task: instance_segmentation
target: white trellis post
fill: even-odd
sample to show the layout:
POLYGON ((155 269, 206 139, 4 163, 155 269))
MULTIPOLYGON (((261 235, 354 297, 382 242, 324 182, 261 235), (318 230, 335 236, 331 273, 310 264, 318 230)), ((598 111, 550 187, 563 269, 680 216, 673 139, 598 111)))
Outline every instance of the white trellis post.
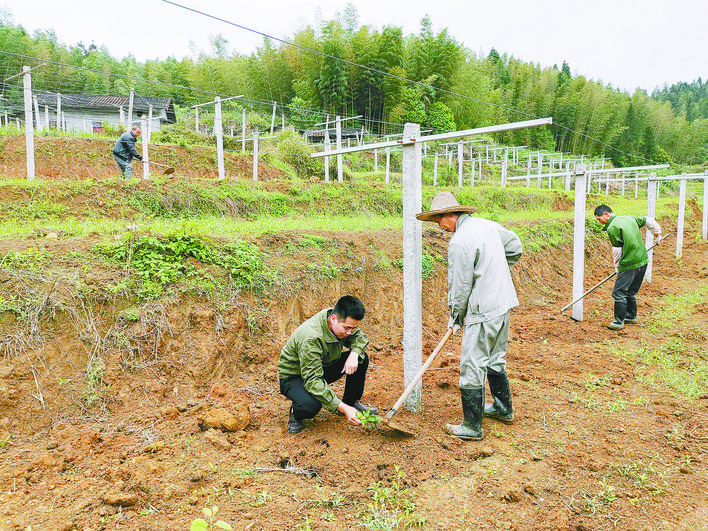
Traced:
MULTIPOLYGON (((336 116, 336 149, 341 151, 342 145, 341 122, 341 116, 336 116)), ((341 153, 337 155, 337 168, 338 182, 343 182, 343 157, 341 153)))
POLYGON ((470 182, 470 186, 474 188, 475 182, 475 175, 476 161, 472 155, 471 158, 471 165, 470 182))
POLYGON ((246 139, 246 114, 245 107, 242 111, 242 152, 246 153, 245 152, 246 148, 245 149, 246 139))
MULTIPOLYGON (((583 163, 575 166, 575 200, 574 223, 573 278, 573 301, 579 298, 583 295, 585 249, 584 248, 585 239, 586 197, 585 179, 586 173, 586 167, 583 163)), ((573 317, 576 321, 581 321, 583 317, 583 300, 579 299, 572 307, 573 317)))
POLYGON ((680 180, 679 202, 678 209, 677 229, 676 236, 676 256, 679 260, 682 256, 682 249, 683 243, 686 195, 686 191, 687 179, 684 174, 680 180))
POLYGON ((706 170, 704 174, 703 183, 703 201, 702 224, 702 236, 703 240, 708 239, 708 170, 706 170))
POLYGON ((463 184, 463 161, 464 157, 463 150, 463 144, 461 141, 457 143, 458 172, 458 187, 462 188, 463 184))
POLYGON ((506 189, 507 181, 508 162, 508 158, 509 152, 508 147, 505 147, 504 154, 504 158, 502 162, 501 179, 501 187, 506 189))
POLYGON ((23 68, 23 80, 24 100, 25 122, 26 150, 26 156, 27 176, 28 180, 35 180, 34 137, 33 119, 32 104, 32 99, 31 76, 30 67, 25 65, 23 68))
MULTIPOLYGON (((404 127, 402 146, 403 263, 403 282, 404 288, 403 309, 404 321, 403 340, 404 362, 404 381, 406 389, 422 366, 422 222, 414 218, 422 209, 422 176, 421 143, 414 141, 420 137, 420 128, 418 124, 407 123, 404 127)), ((406 409, 418 414, 421 409, 422 385, 419 381, 406 400, 406 409)))
POLYGON ((527 188, 530 188, 531 172, 532 161, 532 157, 531 153, 529 153, 529 157, 527 165, 527 188))
MULTIPOLYGON (((329 182, 330 178, 330 168, 329 170, 330 156, 324 156, 324 162, 325 182, 329 182)), ((329 137, 329 132, 326 128, 324 139, 324 148, 325 152, 329 152, 331 148, 331 141, 329 137)))
POLYGON ((391 154, 390 147, 386 147, 386 164, 385 179, 385 183, 389 185, 390 179, 390 166, 391 154))
POLYGON ((199 133, 199 107, 197 106, 194 107, 195 111, 195 132, 199 133))
POLYGON ((131 86, 130 91, 129 97, 128 116, 128 124, 126 130, 129 131, 133 126, 133 117, 134 95, 134 90, 131 86))
MULTIPOLYGON (((647 217, 655 217, 657 193, 657 174, 653 171, 648 178, 647 187, 647 217)), ((653 249, 648 251, 648 262, 645 274, 645 280, 649 283, 651 283, 652 273, 653 249)), ((646 231, 646 247, 648 248, 652 247, 654 238, 652 233, 650 231, 646 231)))
POLYGON ((142 117, 142 127, 143 131, 142 140, 142 146, 143 168, 143 180, 148 180, 150 175, 149 168, 149 162, 148 144, 149 146, 148 136, 145 130, 149 127, 147 119, 144 114, 142 117))
POLYGON ((37 96, 33 96, 34 112, 36 129, 39 130, 42 128, 40 120, 40 117, 38 101, 37 96))
MULTIPOLYGON (((62 98, 61 97, 61 93, 57 93, 57 112, 56 129, 58 132, 61 128, 61 117, 62 113, 61 108, 61 103, 62 98)), ((121 106, 121 120, 123 111, 121 106)))
POLYGON ((274 100, 273 105, 272 116, 271 121, 270 132, 270 136, 272 136, 274 131, 275 118, 276 114, 277 106, 277 104, 274 100))
POLYGON ((150 143, 151 139, 152 126, 153 114, 153 108, 152 104, 149 104, 148 122, 147 122, 146 126, 146 130, 144 134, 147 138, 147 142, 150 143))
POLYGON ((254 130, 253 141, 253 181, 258 181, 258 148, 259 150, 258 141, 258 132, 254 130))
POLYGON ((374 150, 374 171, 377 172, 378 172, 378 150, 374 150))
MULTIPOLYGON (((127 132, 125 115, 124 108, 125 107, 121 106, 119 108, 119 119, 120 123, 127 132)), ((56 127, 58 131, 60 127, 59 115, 58 113, 57 119, 57 123, 56 127)))
POLYGON ((436 152, 434 156, 434 160, 433 179, 433 186, 435 187, 437 186, 438 170, 439 154, 436 152))
POLYGON ((217 151, 218 180, 224 180, 225 178, 224 156, 223 141, 223 130, 222 113, 221 98, 217 95, 215 98, 215 107, 214 128, 216 137, 217 151))
POLYGON ((543 157, 541 152, 539 150, 538 157, 538 173, 537 188, 541 189, 542 179, 543 157))
MULTIPOLYGON (((44 108, 45 121, 44 124, 46 128, 47 133, 48 132, 50 128, 49 115, 48 105, 45 105, 44 108)), ((6 126, 7 124, 7 118, 6 120, 6 126)))

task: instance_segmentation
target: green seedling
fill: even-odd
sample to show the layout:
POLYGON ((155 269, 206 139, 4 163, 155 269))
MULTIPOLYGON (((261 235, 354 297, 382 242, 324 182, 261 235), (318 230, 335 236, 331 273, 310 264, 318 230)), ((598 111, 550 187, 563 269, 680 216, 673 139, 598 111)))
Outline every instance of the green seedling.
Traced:
POLYGON ((204 516, 209 520, 198 518, 191 522, 190 531, 203 531, 215 529, 233 530, 232 526, 223 520, 214 520, 215 516, 218 511, 218 506, 214 506, 211 508, 206 507, 202 509, 204 516))
POLYGON ((373 414, 368 408, 364 411, 357 411, 356 418, 361 421, 362 427, 367 428, 373 428, 377 427, 380 422, 380 416, 373 414))

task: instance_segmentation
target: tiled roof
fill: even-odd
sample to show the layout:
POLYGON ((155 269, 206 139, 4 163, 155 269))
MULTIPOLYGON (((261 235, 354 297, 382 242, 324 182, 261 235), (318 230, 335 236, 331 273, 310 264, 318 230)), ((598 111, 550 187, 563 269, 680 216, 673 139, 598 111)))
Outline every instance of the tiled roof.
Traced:
MULTIPOLYGON (((65 94, 61 93, 61 105, 63 109, 104 109, 117 110, 122 106, 127 113, 129 103, 129 96, 112 96, 77 94, 65 94)), ((173 122, 176 120, 175 112, 171 98, 161 97, 150 97, 134 96, 133 105, 133 112, 137 114, 148 113, 151 104, 153 108, 153 112, 166 111, 167 119, 173 122)), ((49 92, 40 92, 36 94, 38 105, 56 108, 57 100, 57 94, 49 92)))

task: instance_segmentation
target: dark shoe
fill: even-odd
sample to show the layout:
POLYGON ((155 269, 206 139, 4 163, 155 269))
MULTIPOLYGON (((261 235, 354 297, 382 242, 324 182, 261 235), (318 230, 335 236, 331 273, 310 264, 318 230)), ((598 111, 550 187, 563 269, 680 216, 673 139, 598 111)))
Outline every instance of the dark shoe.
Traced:
POLYGON ((294 434, 300 433, 305 427, 303 422, 301 420, 297 420, 294 415, 293 407, 291 405, 287 427, 287 433, 294 434))
POLYGON ((499 373, 490 371, 487 374, 491 394, 494 400, 492 404, 485 404, 484 411, 484 416, 495 419, 506 424, 511 424, 514 418, 510 388, 508 378, 506 372, 499 373))
POLYGON ((458 425, 446 424, 446 430, 447 433, 465 440, 481 440, 483 437, 482 420, 484 409, 484 387, 479 387, 468 389, 460 389, 464 419, 462 424, 458 425))
POLYGON ((624 328, 624 323, 623 321, 619 321, 616 319, 611 322, 611 323, 607 325, 608 328, 614 330, 620 330, 624 328))
POLYGON ((368 409, 370 413, 374 415, 378 415, 379 413, 379 409, 374 406, 367 406, 363 405, 360 401, 357 401, 352 404, 351 404, 357 411, 361 411, 364 412, 368 409))

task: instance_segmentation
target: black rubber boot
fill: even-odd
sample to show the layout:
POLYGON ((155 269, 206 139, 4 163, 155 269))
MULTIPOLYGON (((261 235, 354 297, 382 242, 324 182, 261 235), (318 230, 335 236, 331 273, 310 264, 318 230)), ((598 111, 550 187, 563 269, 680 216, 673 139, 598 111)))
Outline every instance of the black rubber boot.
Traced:
POLYGON ((637 302, 635 297, 627 297, 626 302, 626 315, 624 321, 625 324, 637 324, 637 302))
POLYGON ((464 440, 481 440, 483 437, 482 420, 484 409, 484 387, 476 387, 468 389, 460 389, 464 420, 462 424, 458 425, 446 424, 446 433, 456 436, 464 440))
POLYGON ((488 371, 487 378, 493 400, 493 404, 485 404, 484 411, 484 416, 495 419, 507 424, 511 424, 514 418, 512 406, 512 398, 508 378, 506 372, 497 373, 497 372, 488 371))
POLYGON ((294 411, 291 405, 287 427, 287 432, 291 434, 296 434, 301 432, 305 428, 304 424, 301 420, 297 420, 294 415, 294 411))
POLYGON ((614 320, 607 327, 614 330, 619 330, 624 328, 624 320, 626 316, 627 312, 627 303, 624 301, 614 301, 614 320))

